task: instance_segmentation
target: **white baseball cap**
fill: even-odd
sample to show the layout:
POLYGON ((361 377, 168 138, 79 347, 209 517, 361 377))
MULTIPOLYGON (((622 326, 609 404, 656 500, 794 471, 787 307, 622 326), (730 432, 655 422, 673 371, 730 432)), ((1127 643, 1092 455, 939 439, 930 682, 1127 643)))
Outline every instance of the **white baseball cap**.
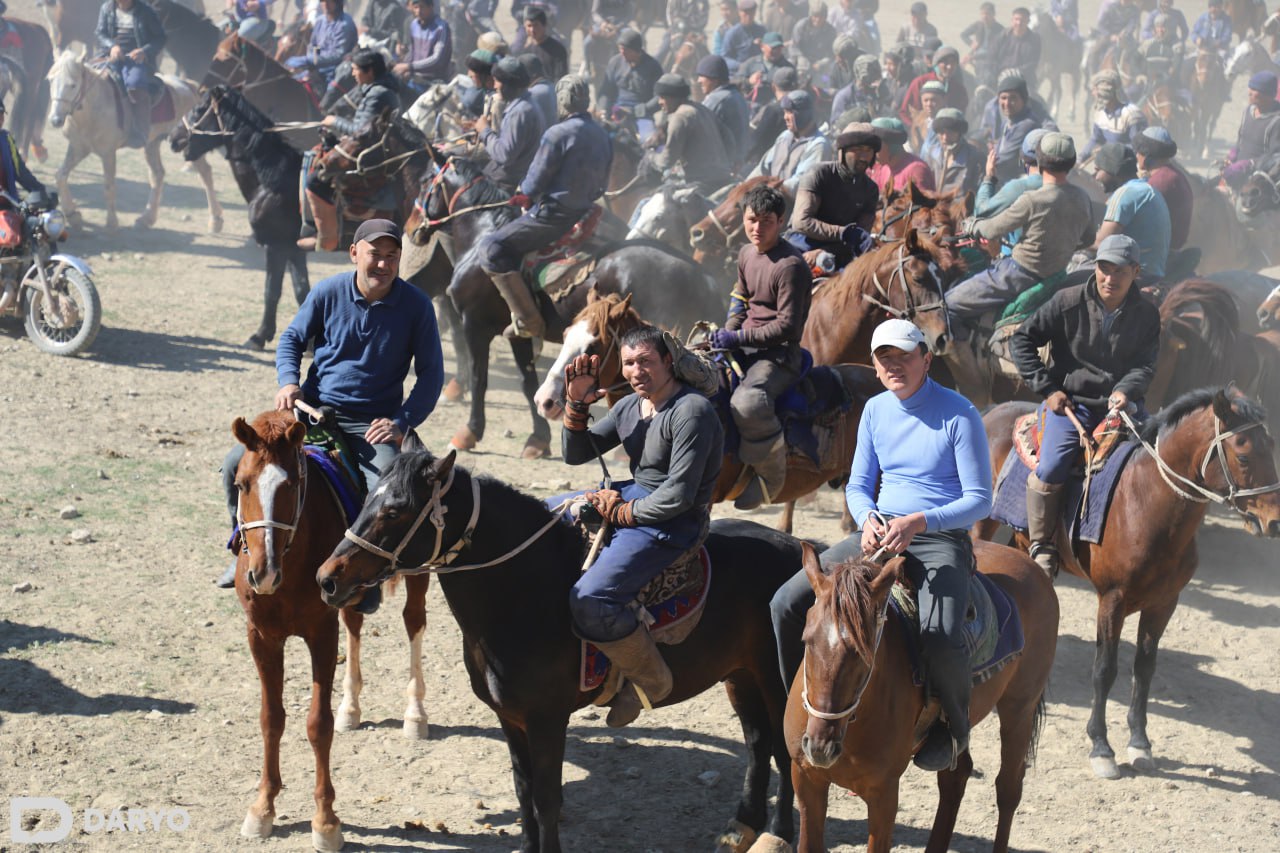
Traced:
POLYGON ((905 352, 910 352, 926 342, 924 334, 919 328, 909 321, 895 318, 886 321, 877 326, 872 336, 871 347, 872 353, 884 346, 893 346, 905 352))

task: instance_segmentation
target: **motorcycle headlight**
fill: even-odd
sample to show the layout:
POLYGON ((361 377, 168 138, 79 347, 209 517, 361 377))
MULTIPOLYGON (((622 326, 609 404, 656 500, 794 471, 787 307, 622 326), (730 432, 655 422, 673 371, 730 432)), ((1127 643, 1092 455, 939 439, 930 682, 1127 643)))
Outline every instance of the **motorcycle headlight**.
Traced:
POLYGON ((64 239, 69 235, 65 215, 59 210, 53 210, 41 214, 40 223, 42 228, 53 242, 57 242, 64 239))

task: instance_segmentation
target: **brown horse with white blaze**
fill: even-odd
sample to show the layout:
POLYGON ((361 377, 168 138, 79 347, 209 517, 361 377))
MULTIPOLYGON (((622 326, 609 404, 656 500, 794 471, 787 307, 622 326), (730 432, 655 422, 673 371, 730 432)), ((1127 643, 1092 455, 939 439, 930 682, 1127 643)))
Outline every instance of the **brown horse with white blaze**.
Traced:
MULTIPOLYGON (((1199 390, 1183 395, 1145 423, 1138 433, 1145 452, 1135 453, 1121 473, 1105 521, 1100 544, 1083 543, 1073 548, 1059 529, 1058 549, 1064 569, 1092 583, 1098 594, 1097 645, 1093 671, 1093 703, 1087 731, 1092 742, 1091 763, 1096 776, 1114 779, 1120 774, 1107 735, 1105 712, 1106 700, 1117 674, 1117 657, 1123 623, 1129 615, 1140 613, 1128 723, 1131 731, 1127 754, 1134 769, 1153 769, 1152 747, 1147 735, 1147 704, 1159 641, 1176 608, 1180 592, 1194 575, 1198 560, 1195 538, 1211 501, 1238 512, 1257 536, 1280 537, 1280 489, 1272 456, 1275 444, 1265 426, 1266 414, 1255 402, 1230 387, 1218 390, 1199 390)), ((1034 409, 1032 404, 1006 402, 984 416, 994 471, 999 472, 1012 448, 1012 431, 1017 418, 1034 409)), ((991 540, 1000 525, 988 519, 975 526, 976 535, 991 540)), ((1027 548, 1027 535, 1017 533, 1018 546, 1027 548)))
MULTIPOLYGON (((826 851, 825 826, 829 788, 833 783, 854 792, 868 804, 868 850, 875 853, 890 850, 898 805, 899 780, 937 713, 936 704, 927 701, 924 688, 915 685, 899 613, 888 605, 891 588, 900 578, 904 559, 892 558, 882 566, 868 558, 846 562, 825 575, 813 550, 806 545, 805 570, 816 595, 804 628, 805 657, 789 695, 784 728, 800 815, 799 853, 826 851)), ((1025 770, 1033 754, 1044 711, 1044 696, 1056 648, 1059 612, 1052 584, 1029 558, 1013 549, 980 541, 974 545, 979 568, 1015 600, 1026 640, 1021 655, 973 690, 969 716, 975 723, 996 710, 1000 720, 1001 762, 996 784, 999 817, 992 848, 999 853, 1008 849, 1013 816, 1021 799, 1025 770)), ((937 773, 940 800, 926 850, 935 853, 947 851, 973 762, 968 750, 958 757, 955 768, 937 773)))
MULTIPOLYGON (((284 646, 291 635, 302 638, 310 652, 312 668, 312 700, 306 730, 315 755, 316 773, 312 842, 317 850, 339 850, 342 845, 341 826, 333 808, 335 794, 330 772, 330 750, 336 721, 330 704, 338 649, 338 611, 325 605, 313 581, 316 570, 340 540, 347 521, 335 496, 321 484, 324 475, 304 452, 305 427, 288 412, 265 412, 250 424, 239 418, 231 425, 234 436, 247 449, 236 471, 239 504, 237 594, 247 618, 248 643, 261 681, 261 725, 264 755, 258 794, 241 827, 242 836, 265 838, 271 834, 276 814, 274 802, 281 788, 280 747, 286 716, 283 702, 284 646)), ((411 645, 411 673, 404 729, 409 738, 426 738, 425 685, 420 667, 425 622, 425 596, 430 576, 407 578, 404 618, 411 645)), ((355 729, 360 723, 360 631, 365 617, 349 607, 341 611, 348 638, 344 695, 337 719, 337 730, 355 729)))

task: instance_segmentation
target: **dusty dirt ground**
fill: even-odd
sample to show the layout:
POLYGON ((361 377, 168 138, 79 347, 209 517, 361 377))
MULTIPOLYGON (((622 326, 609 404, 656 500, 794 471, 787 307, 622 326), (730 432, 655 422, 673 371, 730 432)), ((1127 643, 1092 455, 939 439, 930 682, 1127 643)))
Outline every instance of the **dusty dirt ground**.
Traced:
MULTIPOLYGON (((276 834, 269 841, 246 841, 237 834, 259 774, 258 685, 236 599, 209 583, 225 564, 226 522, 216 469, 230 441, 229 422, 268 407, 274 390, 272 356, 238 348, 254 326, 260 306, 262 251, 247 242, 247 219, 224 162, 214 158, 228 227, 211 237, 197 183, 167 154, 171 182, 160 228, 104 232, 99 165, 89 160, 72 178, 89 226, 65 247, 93 264, 105 311, 104 327, 90 355, 63 360, 41 355, 11 320, 0 325, 4 442, 0 458, 0 795, 60 797, 76 813, 75 832, 57 849, 254 850, 308 849, 313 762, 303 726, 311 681, 303 645, 290 644, 285 702, 289 713, 276 834), (84 809, 186 809, 191 823, 183 833, 81 832, 84 809), (79 518, 59 517, 71 505, 79 518)), ((1274 851, 1280 832, 1280 562, 1275 544, 1249 538, 1231 524, 1206 527, 1201 536, 1201 566, 1167 632, 1152 693, 1150 730, 1157 757, 1156 771, 1103 782, 1090 775, 1084 726, 1089 706, 1095 595, 1078 580, 1058 582, 1064 612, 1046 725, 1014 828, 1015 849, 1055 851, 1274 851)), ((399 732, 408 657, 394 600, 367 623, 365 725, 334 740, 333 768, 348 850, 508 850, 516 846, 517 812, 506 749, 492 714, 473 696, 465 678, 456 628, 435 588, 431 591, 426 647, 430 739, 413 743, 399 732)), ((565 765, 564 843, 569 851, 705 851, 731 814, 746 761, 739 728, 722 693, 713 690, 684 705, 655 712, 621 733, 589 711, 572 719, 565 765)), ((529 426, 506 347, 499 346, 489 404, 490 434, 462 463, 543 495, 592 482, 593 471, 518 459, 529 426)), ((953 847, 963 851, 986 849, 994 827, 998 728, 990 719, 976 729, 972 751, 981 774, 970 783, 953 847)), ((933 780, 912 768, 904 777, 896 840, 902 850, 923 848, 936 800, 933 780)), ((834 791, 827 839, 839 850, 854 850, 865 838, 865 810, 856 798, 834 791)), ((799 514, 799 534, 831 541, 838 537, 838 494, 824 491, 799 514)), ((1109 709, 1113 744, 1122 754, 1134 625, 1129 625, 1109 709)), ((120 198, 123 222, 142 209, 146 185, 139 156, 123 154, 120 198)), ((465 414, 460 406, 441 406, 421 431, 440 450, 465 414)), ((312 261, 312 280, 346 268, 337 257, 312 261)), ((49 130, 53 159, 35 171, 48 180, 63 146, 60 133, 49 130)), ((960 11, 940 22, 952 33, 962 24, 960 11)), ((288 294, 281 305, 281 326, 293 313, 288 294)), ((4 832, 0 849, 25 849, 4 832)), ((882 28, 896 28, 895 14, 884 11, 882 28)), ((12 14, 31 18, 25 1, 12 14)))

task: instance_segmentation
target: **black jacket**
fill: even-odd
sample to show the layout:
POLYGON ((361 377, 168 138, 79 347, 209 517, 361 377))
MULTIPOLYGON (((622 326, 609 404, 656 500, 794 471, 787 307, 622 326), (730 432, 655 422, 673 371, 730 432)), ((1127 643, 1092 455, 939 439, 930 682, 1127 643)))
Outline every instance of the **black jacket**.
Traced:
POLYGON ((1020 374, 1034 392, 1044 397, 1062 389, 1077 403, 1102 413, 1112 392, 1121 391, 1134 401, 1142 400, 1152 379, 1159 350, 1160 320, 1158 309, 1134 286, 1119 309, 1108 335, 1102 333, 1104 311, 1093 276, 1084 284, 1062 290, 1023 323, 1010 339, 1011 354, 1020 374), (1047 344, 1050 348, 1048 366, 1041 360, 1038 349, 1047 344))
POLYGON ((401 108, 398 82, 390 75, 385 75, 358 88, 359 104, 354 115, 350 119, 339 117, 333 127, 334 132, 340 136, 354 136, 364 132, 388 107, 397 114, 401 108))
MULTIPOLYGON (((134 35, 138 45, 146 54, 148 66, 153 70, 166 40, 166 32, 157 14, 151 6, 141 0, 136 0, 131 10, 134 18, 134 35)), ((106 56, 114 45, 117 25, 115 0, 107 0, 100 8, 95 35, 101 56, 106 56)))

